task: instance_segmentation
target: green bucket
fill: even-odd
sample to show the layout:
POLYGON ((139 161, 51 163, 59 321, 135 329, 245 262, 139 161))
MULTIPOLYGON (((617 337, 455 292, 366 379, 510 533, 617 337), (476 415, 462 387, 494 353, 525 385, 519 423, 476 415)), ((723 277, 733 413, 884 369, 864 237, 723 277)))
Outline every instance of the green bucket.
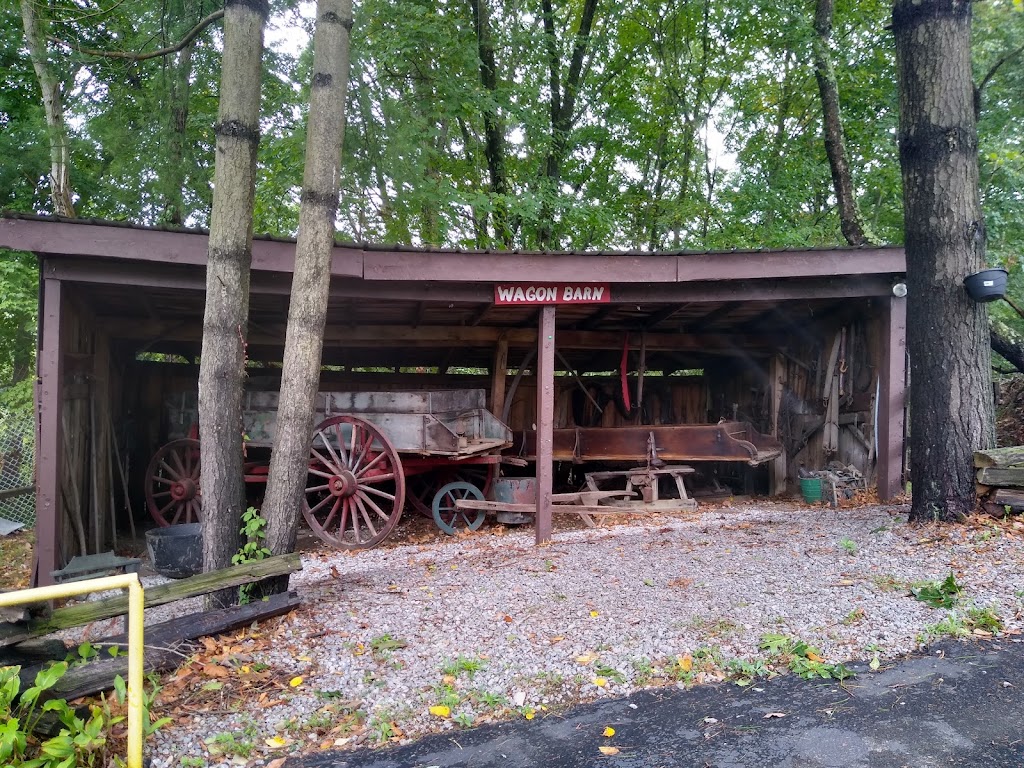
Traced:
POLYGON ((811 478, 800 478, 800 487, 804 500, 808 503, 819 503, 822 498, 822 484, 821 479, 817 477, 811 478))

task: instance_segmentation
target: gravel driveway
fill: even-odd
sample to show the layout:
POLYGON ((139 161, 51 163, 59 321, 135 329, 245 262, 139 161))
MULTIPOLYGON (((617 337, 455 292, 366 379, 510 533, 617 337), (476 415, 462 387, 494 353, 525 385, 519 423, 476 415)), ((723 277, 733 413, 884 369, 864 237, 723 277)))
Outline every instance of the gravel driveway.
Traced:
POLYGON ((908 527, 905 507, 875 506, 835 510, 761 501, 750 505, 717 507, 594 529, 558 532, 550 545, 535 547, 532 529, 487 528, 468 536, 351 554, 318 552, 307 555, 292 582, 305 601, 301 611, 208 647, 191 665, 170 678, 157 707, 176 721, 150 739, 147 749, 154 766, 265 765, 296 751, 363 744, 403 742, 429 732, 509 718, 540 717, 573 703, 629 693, 639 688, 741 679, 754 671, 786 671, 759 645, 769 633, 807 642, 825 665, 851 660, 889 659, 913 649, 930 633, 986 631, 978 617, 1000 617, 1004 633, 1018 633, 1024 614, 1024 524, 977 520, 969 525, 908 527), (943 581, 952 570, 961 589, 954 608, 933 608, 908 594, 911 583, 943 581))

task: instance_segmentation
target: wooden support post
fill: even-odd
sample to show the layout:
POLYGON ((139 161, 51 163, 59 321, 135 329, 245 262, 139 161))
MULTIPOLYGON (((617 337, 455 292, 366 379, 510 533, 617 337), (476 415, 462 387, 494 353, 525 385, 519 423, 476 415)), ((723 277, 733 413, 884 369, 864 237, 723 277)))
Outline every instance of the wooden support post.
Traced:
MULTIPOLYGON (((785 358, 780 354, 775 354, 771 359, 769 367, 769 375, 771 390, 771 434, 781 443, 779 431, 779 427, 782 399, 786 382, 787 363, 785 358)), ((778 458, 774 459, 771 464, 770 485, 770 495, 781 495, 787 492, 787 456, 785 448, 778 458)))
POLYGON ((39 336, 37 398, 38 414, 35 456, 37 477, 35 562, 32 586, 45 586, 53 584, 52 572, 63 564, 58 562, 61 526, 60 503, 60 480, 64 455, 61 430, 61 414, 63 407, 62 322, 62 286, 60 280, 44 279, 42 288, 39 336))
POLYGON ((491 374, 491 395, 490 399, 491 411, 494 416, 500 419, 503 412, 505 397, 508 360, 508 339, 503 335, 497 340, 491 374))
POLYGON ((537 497, 535 523, 536 544, 540 544, 551 540, 552 530, 553 452, 554 391, 555 328, 556 308, 553 304, 542 307, 539 321, 537 379, 537 457, 536 462, 537 484, 537 497))
POLYGON ((907 313, 906 298, 890 297, 882 324, 882 341, 876 438, 878 448, 877 459, 877 488, 880 499, 888 500, 903 492, 904 425, 906 396, 905 387, 906 363, 906 323, 907 313))

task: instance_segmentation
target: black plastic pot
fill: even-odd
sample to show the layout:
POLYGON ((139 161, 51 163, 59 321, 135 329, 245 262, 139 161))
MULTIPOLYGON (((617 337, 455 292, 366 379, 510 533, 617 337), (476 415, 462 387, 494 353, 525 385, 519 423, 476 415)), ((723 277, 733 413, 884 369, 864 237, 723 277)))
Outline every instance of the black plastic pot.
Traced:
POLYGON ((201 573, 203 561, 201 527, 199 522, 152 529, 146 532, 147 547, 152 567, 158 573, 172 579, 184 578, 201 573))
POLYGON ((964 285, 971 299, 980 303, 995 301, 1003 297, 1006 293, 1008 272, 1001 268, 988 268, 967 276, 964 280, 964 285))

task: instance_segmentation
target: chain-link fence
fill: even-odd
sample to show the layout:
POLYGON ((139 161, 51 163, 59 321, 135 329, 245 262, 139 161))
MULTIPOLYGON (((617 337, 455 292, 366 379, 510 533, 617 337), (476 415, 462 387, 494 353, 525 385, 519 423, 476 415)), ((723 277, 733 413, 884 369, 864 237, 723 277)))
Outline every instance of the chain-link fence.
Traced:
POLYGON ((34 462, 34 425, 31 415, 16 415, 0 409, 0 518, 30 526, 34 524, 35 518, 34 462))

